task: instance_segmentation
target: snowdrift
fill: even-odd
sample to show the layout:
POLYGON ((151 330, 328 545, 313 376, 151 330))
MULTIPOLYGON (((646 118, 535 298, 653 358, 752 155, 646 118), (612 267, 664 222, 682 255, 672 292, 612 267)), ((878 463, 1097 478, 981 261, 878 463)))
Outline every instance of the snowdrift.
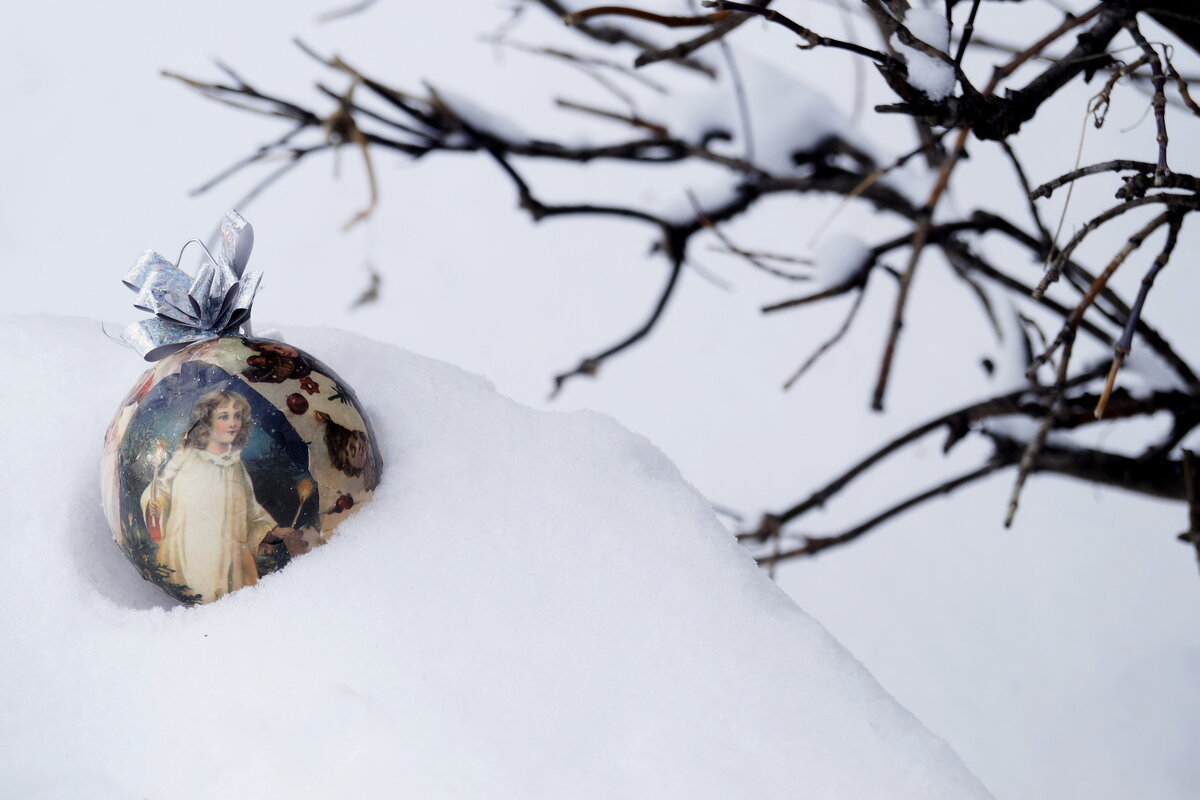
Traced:
POLYGON ((0 793, 7 797, 144 798, 512 797, 517 798, 980 798, 989 796, 943 742, 894 702, 847 652, 766 578, 719 524, 704 501, 650 443, 599 414, 534 412, 500 396, 483 380, 446 365, 346 333, 288 328, 281 336, 332 365, 356 388, 376 426, 385 455, 385 477, 373 503, 345 523, 336 539, 254 586, 209 606, 183 609, 142 581, 112 543, 99 506, 97 469, 103 434, 117 403, 143 368, 137 356, 106 339, 97 321, 38 316, 0 319, 0 366, 10 385, 3 395, 2 498, 11 518, 0 536, 0 793))

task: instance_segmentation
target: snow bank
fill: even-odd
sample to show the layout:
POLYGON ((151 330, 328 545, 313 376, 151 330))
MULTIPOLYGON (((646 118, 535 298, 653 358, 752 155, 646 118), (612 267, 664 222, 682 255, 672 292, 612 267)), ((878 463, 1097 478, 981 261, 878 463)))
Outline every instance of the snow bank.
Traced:
POLYGON ((106 340, 95 321, 39 316, 0 319, 0 364, 11 385, 4 394, 3 495, 10 518, 0 542, 0 676, 0 784, 11 797, 162 798, 383 797, 980 798, 988 795, 944 744, 895 703, 842 647, 771 584, 723 530, 705 503, 653 446, 600 414, 536 412, 501 397, 484 381, 449 366, 347 334, 309 329, 283 331, 289 340, 331 364, 357 389, 377 427, 387 468, 375 501, 347 523, 335 540, 254 586, 207 607, 177 608, 138 577, 110 541, 97 498, 97 462, 108 417, 142 368, 136 356, 106 340))

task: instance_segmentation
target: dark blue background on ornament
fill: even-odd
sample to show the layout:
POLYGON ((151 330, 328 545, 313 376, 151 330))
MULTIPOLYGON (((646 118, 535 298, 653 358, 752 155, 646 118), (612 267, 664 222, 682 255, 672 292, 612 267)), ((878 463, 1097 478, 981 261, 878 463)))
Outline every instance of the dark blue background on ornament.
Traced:
MULTIPOLYGON (((242 453, 242 460, 250 476, 256 498, 281 527, 291 527, 300 502, 296 486, 301 479, 312 480, 308 470, 308 444, 301 439, 283 413, 244 382, 215 365, 200 361, 183 363, 178 374, 165 377, 142 399, 119 448, 118 468, 122 477, 121 518, 135 525, 125 532, 147 536, 141 510, 141 495, 152 478, 153 468, 148 459, 158 438, 166 441, 172 455, 180 447, 191 424, 191 411, 200 397, 207 392, 221 390, 237 393, 248 400, 253 427, 242 453)), ((320 498, 315 487, 301 514, 298 527, 309 525, 319 527, 320 498)))

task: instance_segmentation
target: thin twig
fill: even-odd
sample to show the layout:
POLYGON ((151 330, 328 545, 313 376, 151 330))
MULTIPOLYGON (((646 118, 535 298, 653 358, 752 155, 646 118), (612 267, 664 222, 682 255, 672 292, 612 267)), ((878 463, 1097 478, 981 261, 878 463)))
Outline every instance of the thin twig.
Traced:
POLYGON ((974 0, 966 22, 963 31, 954 60, 955 70, 961 70, 961 64, 967 48, 974 33, 974 24, 980 5, 980 0, 974 0))
POLYGON ((1178 92, 1185 106, 1196 115, 1200 117, 1200 106, 1193 99, 1189 90, 1189 79, 1185 78, 1175 69, 1169 56, 1164 54, 1165 67, 1168 73, 1175 83, 1178 92))
MULTIPOLYGON (((634 60, 634 66, 639 68, 666 60, 686 59, 698 50, 715 41, 719 41, 747 21, 750 17, 746 15, 731 14, 716 24, 708 31, 694 38, 663 49, 647 48, 634 60)), ((765 6, 770 0, 756 0, 757 4, 765 6)))
POLYGON ((743 157, 747 162, 753 163, 755 159, 755 139, 748 98, 742 75, 732 49, 726 40, 722 39, 719 44, 727 64, 735 99, 744 140, 743 157))
POLYGON ((720 22, 729 16, 730 12, 718 11, 712 14, 687 16, 665 15, 630 7, 607 5, 587 8, 564 15, 563 22, 570 27, 602 16, 620 16, 632 18, 672 28, 706 26, 720 22))
MULTIPOLYGON (((655 44, 620 27, 597 25, 587 22, 576 22, 574 29, 595 40, 607 44, 628 43, 645 52, 655 51, 655 44)), ((669 60, 685 68, 701 73, 711 79, 716 77, 716 71, 706 63, 689 57, 692 50, 671 55, 664 55, 661 60, 669 60)), ((559 0, 536 0, 548 11, 561 19, 571 13, 559 0)))
MULTIPOLYGON (((761 260, 773 260, 793 264, 811 266, 813 262, 812 258, 761 251, 753 251, 740 248, 721 247, 711 246, 709 250, 716 252, 739 256, 744 258, 749 257, 761 260)), ((789 273, 786 277, 793 277, 799 280, 800 276, 789 273)))
POLYGON ((1007 139, 999 143, 1013 167, 1023 191, 1030 213, 1031 218, 1048 250, 1053 246, 1053 238, 1043 222, 1037 205, 1033 200, 1029 181, 1023 166, 1007 139))
POLYGON ((1004 521, 1004 528, 1011 527, 1018 509, 1021 492, 1028 477, 1035 467, 1040 453, 1050 431, 1054 426, 1062 406, 1070 360, 1075 340, 1075 328, 1071 328, 1063 344, 1063 351, 1058 366, 1056 380, 1051 395, 1051 401, 1046 415, 1042 421, 1034 438, 1028 443, 1020 459, 1018 473, 1010 497, 1004 521))
POLYGON ((594 107, 576 102, 563 99, 556 99, 555 103, 558 107, 624 123, 649 131, 657 136, 664 137, 669 136, 669 131, 662 125, 641 118, 633 114, 624 114, 594 107))
POLYGON ((307 129, 308 125, 299 125, 275 140, 261 146, 250 155, 237 161, 208 180, 191 190, 188 194, 195 196, 202 194, 251 164, 264 160, 274 155, 283 148, 298 134, 307 129))
POLYGON ((379 0, 360 0, 350 5, 323 13, 317 17, 317 22, 322 23, 326 23, 364 12, 374 5, 379 0))
MULTIPOLYGON (((857 478, 894 453, 936 431, 946 428, 952 430, 966 430, 974 422, 996 416, 1003 416, 1022 412, 1021 400, 1025 397, 1043 397, 1051 395, 1052 387, 1028 387, 961 407, 912 428, 878 448, 801 501, 781 513, 770 515, 782 524, 798 518, 814 508, 821 507, 831 498, 843 490, 857 478)), ((1070 388, 1094 379, 1103 374, 1103 367, 1084 372, 1068 380, 1063 388, 1070 388)), ((754 534, 745 534, 746 538, 754 538, 754 534)))
POLYGON ((595 376, 605 360, 632 346, 649 334, 661 316, 674 292, 684 263, 682 252, 672 256, 667 280, 653 309, 647 320, 628 336, 601 352, 584 358, 576 368, 553 377, 554 386, 549 396, 552 399, 560 393, 566 381, 575 376, 582 375, 595 376))
POLYGON ((1140 284, 1139 291, 1131 308, 1127 323, 1120 338, 1114 346, 1114 355, 1103 393, 1098 401, 1094 412, 1097 420, 1103 417, 1119 371, 1132 348, 1132 341, 1147 297, 1159 272, 1166 266, 1176 245, 1183 218, 1183 212, 1172 211, 1167 213, 1169 217, 1167 237, 1163 247, 1140 284))
POLYGON ((1157 194, 1129 200, 1102 213, 1086 223, 1058 253, 1051 263, 1050 268, 1042 278, 1034 293, 1035 299, 1043 294, 1062 272, 1074 251, 1085 238, 1104 224, 1134 208, 1149 204, 1162 204, 1172 208, 1200 210, 1200 197, 1171 194, 1157 194))
POLYGON ((1143 56, 1138 59, 1115 69, 1100 91, 1089 103, 1089 111, 1093 117, 1094 124, 1097 129, 1102 128, 1107 118, 1108 113, 1111 107, 1111 95, 1120 79, 1135 74, 1136 70, 1148 63, 1147 57, 1143 56))
POLYGON ((1161 186, 1170 173, 1167 161, 1168 136, 1165 119, 1165 109, 1166 105, 1165 88, 1166 77, 1164 73, 1161 61, 1153 48, 1141 33, 1135 17, 1126 23, 1127 30, 1142 50, 1150 65, 1152 76, 1153 94, 1151 102, 1155 117, 1157 130, 1156 139, 1159 148, 1158 161, 1155 172, 1155 186, 1161 186))
MULTIPOLYGON (((970 270, 978 273, 1021 298, 1030 298, 1032 288, 991 265, 967 248, 963 243, 953 240, 938 243, 948 260, 963 267, 964 270, 970 270)), ((1085 317, 1080 323, 1080 330, 1087 333, 1104 345, 1111 345, 1114 338, 1085 317)), ((1036 302, 1054 313, 1060 318, 1064 317, 1070 312, 1067 307, 1049 297, 1041 297, 1036 302)))
POLYGON ((1046 363, 1060 346, 1066 347, 1068 343, 1073 342, 1077 328, 1084 315, 1107 285, 1112 276, 1131 254, 1142 245, 1146 238, 1160 227, 1168 223, 1175 211, 1169 210, 1157 216, 1131 236, 1106 267, 1096 278, 1083 297, 1067 317, 1060 332, 1050 346, 1033 360, 1028 372, 1035 372, 1041 365, 1046 363))
POLYGON ((804 361, 792 376, 787 379, 783 386, 784 391, 789 390, 822 356, 839 342, 848 331, 862 303, 865 293, 865 288, 861 288, 856 293, 848 313, 838 330, 804 361))
POLYGON ((773 561, 778 562, 794 558, 814 556, 824 550, 851 542, 885 522, 933 498, 949 494, 959 488, 968 485, 1011 465, 1009 461, 993 459, 981 467, 941 483, 929 489, 907 498, 843 533, 832 536, 806 537, 803 546, 775 554, 773 561))
POLYGON ((1143 173, 1153 172, 1155 165, 1148 162, 1125 160, 1111 160, 1071 171, 1037 187, 1029 193, 1029 198, 1033 200, 1050 197, 1054 191, 1062 186, 1084 177, 1104 172, 1132 170, 1143 173))
POLYGON ((667 88, 661 83, 651 78, 644 73, 632 70, 622 64, 615 61, 594 56, 587 56, 557 48, 532 45, 501 37, 492 36, 484 40, 489 42, 533 55, 555 58, 579 69, 616 94, 629 104, 628 95, 598 73, 597 68, 615 72, 648 88, 659 94, 667 94, 667 88))
MULTIPOLYGON (((1100 3, 1082 14, 1076 16, 1070 15, 1058 26, 1033 44, 1016 54, 1016 56, 1003 66, 996 68, 988 85, 993 91, 1001 81, 1011 75, 1020 67, 1032 59, 1041 55, 1047 47, 1062 36, 1079 26, 1091 21, 1104 7, 1104 3, 1100 3)), ((991 94, 986 89, 984 94, 991 94)))
POLYGON ((707 216, 693 192, 688 191, 687 196, 696 216, 703 228, 712 232, 725 247, 727 251, 742 257, 747 262, 758 269, 779 278, 792 281, 808 281, 813 277, 809 274, 800 274, 777 269, 761 260, 757 254, 742 249, 735 245, 720 228, 707 216))
POLYGON ((914 275, 929 234, 934 213, 940 200, 948 186, 951 174, 965 150, 965 142, 970 129, 964 126, 960 130, 953 149, 941 166, 934 186, 918 220, 911 242, 908 263, 902 275, 886 342, 872 399, 871 408, 877 411, 883 410, 883 400, 889 381, 891 369, 900 333, 903 326, 907 302, 914 275))
POLYGON ((733 11, 760 16, 770 22, 778 24, 805 40, 806 45, 799 45, 803 49, 811 49, 817 47, 826 47, 844 50, 870 58, 884 65, 896 66, 896 60, 891 56, 855 43, 843 41, 820 35, 773 9, 726 0, 706 0, 702 5, 724 11, 728 13, 733 11))

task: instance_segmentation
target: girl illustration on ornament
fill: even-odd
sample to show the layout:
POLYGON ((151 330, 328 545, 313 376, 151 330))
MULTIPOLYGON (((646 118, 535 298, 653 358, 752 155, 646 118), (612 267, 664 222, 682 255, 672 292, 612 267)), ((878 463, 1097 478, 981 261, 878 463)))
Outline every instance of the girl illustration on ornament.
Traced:
MULTIPOLYGON (((295 527, 283 527, 257 502, 252 482, 240 456, 252 427, 249 401, 237 392, 217 389, 201 395, 191 410, 190 425, 175 453, 167 459, 165 442, 159 441, 151 458, 155 474, 140 499, 150 539, 157 543, 156 562, 173 572, 171 581, 185 586, 208 602, 258 581, 255 557, 261 546, 284 543, 292 555, 309 549, 295 527)), ((307 499, 304 489, 312 490, 310 481, 301 481, 301 507, 307 499)))

